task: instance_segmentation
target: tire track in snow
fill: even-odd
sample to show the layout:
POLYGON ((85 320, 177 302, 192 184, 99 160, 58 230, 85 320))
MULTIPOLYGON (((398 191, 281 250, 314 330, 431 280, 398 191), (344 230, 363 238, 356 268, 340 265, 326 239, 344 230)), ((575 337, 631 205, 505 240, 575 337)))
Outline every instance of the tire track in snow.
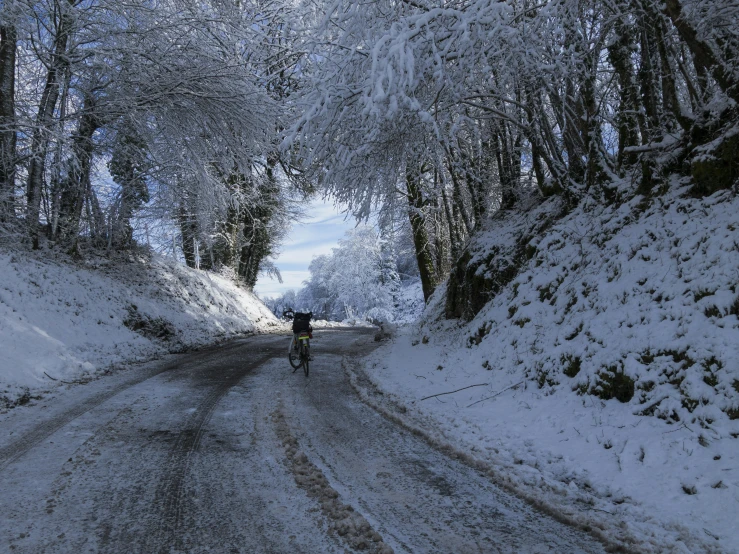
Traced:
MULTIPOLYGON (((11 443, 0 448, 0 471, 19 459, 30 450, 68 424, 127 389, 153 378, 163 373, 198 362, 201 358, 211 356, 213 348, 207 348, 195 353, 190 353, 187 359, 179 359, 146 371, 107 390, 96 394, 49 420, 41 423, 11 443)), ((243 346, 235 342, 235 344, 219 347, 222 351, 243 346)))
POLYGON ((184 500, 184 495, 192 455, 197 451, 206 427, 219 401, 225 394, 251 371, 275 355, 275 352, 262 352, 261 356, 231 369, 204 398, 189 418, 184 429, 178 435, 170 451, 164 471, 164 476, 156 490, 153 511, 155 516, 150 519, 156 527, 148 535, 142 551, 168 553, 189 550, 182 542, 185 510, 187 506, 184 500))
POLYGON ((177 367, 178 363, 173 363, 125 382, 110 389, 97 394, 50 420, 40 424, 10 444, 0 448, 0 471, 20 458, 30 450, 63 427, 125 390, 165 372, 177 367))
POLYGON ((317 499, 324 514, 330 521, 329 528, 345 540, 352 549, 365 551, 371 554, 394 554, 393 549, 383 541, 382 536, 373 529, 367 520, 352 507, 341 502, 338 492, 331 486, 321 470, 307 458, 306 454, 299 450, 299 443, 291 432, 281 406, 272 415, 278 437, 282 441, 297 485, 307 491, 308 495, 317 499))

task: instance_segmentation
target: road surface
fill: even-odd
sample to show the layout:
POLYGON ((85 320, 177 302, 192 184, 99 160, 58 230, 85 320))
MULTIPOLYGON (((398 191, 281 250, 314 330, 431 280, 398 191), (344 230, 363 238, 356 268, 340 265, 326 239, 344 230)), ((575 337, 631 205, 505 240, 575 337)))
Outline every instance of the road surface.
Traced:
POLYGON ((72 386, 0 416, 0 552, 29 553, 347 553, 485 553, 604 552, 603 547, 586 533, 564 526, 493 485, 485 475, 443 454, 363 404, 351 388, 341 366, 342 356, 366 353, 374 344, 369 330, 323 330, 315 333, 310 377, 291 370, 286 359, 288 336, 268 335, 255 336, 116 373, 83 385, 72 386))

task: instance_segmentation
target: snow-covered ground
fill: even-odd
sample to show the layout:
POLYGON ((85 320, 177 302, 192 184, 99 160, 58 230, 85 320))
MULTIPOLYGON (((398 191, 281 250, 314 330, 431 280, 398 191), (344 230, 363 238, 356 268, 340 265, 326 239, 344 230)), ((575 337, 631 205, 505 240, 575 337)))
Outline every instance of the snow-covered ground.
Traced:
POLYGON ((214 342, 238 334, 268 330, 278 325, 276 319, 253 294, 234 285, 232 281, 212 273, 190 269, 165 257, 137 255, 125 258, 92 257, 83 262, 75 262, 64 256, 50 258, 48 252, 5 251, 0 254, 0 408, 54 387, 62 382, 76 381, 121 364, 152 359, 165 353, 214 342))
MULTIPOLYGON (((562 518, 590 526, 609 538, 643 552, 739 552, 739 241, 739 200, 726 191, 703 200, 681 197, 680 188, 647 204, 638 198, 617 207, 577 209, 542 233, 530 232, 556 210, 555 200, 534 204, 526 213, 495 218, 470 246, 473 257, 493 279, 524 248, 527 259, 516 276, 468 323, 444 319, 445 285, 438 288, 419 324, 404 328, 393 342, 375 352, 352 380, 369 401, 440 446, 450 446, 476 467, 486 467, 499 483, 562 518), (385 394, 379 395, 364 387, 365 375, 385 394)), ((125 259, 91 258, 83 263, 39 253, 5 251, 0 260, 0 408, 67 382, 82 380, 111 368, 247 332, 288 331, 288 323, 278 322, 256 297, 213 273, 194 271, 165 258, 137 256, 125 259)), ((412 313, 417 291, 409 290, 405 313, 412 313)), ((338 326, 316 321, 315 328, 338 326)))
MULTIPOLYGON (((530 256, 515 278, 468 323, 444 319, 444 286, 432 298, 421 326, 407 328, 390 344, 374 353, 363 370, 382 392, 380 405, 441 444, 448 444, 491 467, 502 483, 574 521, 585 521, 642 552, 739 552, 739 240, 739 199, 727 192, 702 200, 680 197, 680 189, 647 205, 639 197, 617 208, 577 209, 528 243, 530 256), (387 408, 400 403, 402 410, 387 408)), ((521 215, 497 218, 470 247, 477 259, 492 259, 491 267, 515 249, 517 239, 554 207, 546 202, 521 215)))

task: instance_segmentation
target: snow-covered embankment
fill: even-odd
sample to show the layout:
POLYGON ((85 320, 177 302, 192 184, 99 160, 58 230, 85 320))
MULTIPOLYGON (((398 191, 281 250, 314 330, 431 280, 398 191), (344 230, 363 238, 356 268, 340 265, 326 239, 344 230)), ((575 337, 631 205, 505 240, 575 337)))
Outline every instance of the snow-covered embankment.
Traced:
POLYGON ((9 405, 66 381, 77 380, 117 365, 154 358, 165 353, 214 342, 232 335, 269 329, 277 325, 275 318, 253 294, 238 287, 230 280, 212 273, 193 270, 164 257, 132 256, 126 259, 95 257, 76 263, 65 257, 50 258, 48 253, 31 253, 22 251, 0 252, 0 406, 9 405))
POLYGON ((371 379, 387 394, 408 408, 408 417, 433 422, 434 436, 490 464, 503 483, 574 521, 584 522, 638 551, 667 552, 739 552, 739 271, 739 199, 727 191, 702 200, 687 197, 685 187, 648 202, 639 197, 618 207, 577 208, 542 232, 530 232, 557 209, 550 200, 521 213, 499 216, 470 246, 471 264, 478 263, 477 274, 492 279, 505 275, 511 263, 521 263, 505 285, 468 323, 444 319, 445 290, 438 290, 424 316, 426 323, 375 354, 366 369, 371 379))

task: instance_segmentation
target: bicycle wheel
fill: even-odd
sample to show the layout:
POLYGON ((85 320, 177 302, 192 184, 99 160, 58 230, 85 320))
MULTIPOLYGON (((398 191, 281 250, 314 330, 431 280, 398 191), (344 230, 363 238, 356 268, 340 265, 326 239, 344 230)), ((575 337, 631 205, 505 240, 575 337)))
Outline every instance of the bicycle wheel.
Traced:
POLYGON ((294 343, 295 339, 294 338, 289 350, 289 354, 288 356, 289 362, 294 371, 298 369, 301 365, 301 360, 300 351, 294 347, 294 343))
POLYGON ((306 377, 309 375, 309 354, 307 348, 304 346, 302 349, 302 353, 301 358, 302 356, 304 372, 306 377))

